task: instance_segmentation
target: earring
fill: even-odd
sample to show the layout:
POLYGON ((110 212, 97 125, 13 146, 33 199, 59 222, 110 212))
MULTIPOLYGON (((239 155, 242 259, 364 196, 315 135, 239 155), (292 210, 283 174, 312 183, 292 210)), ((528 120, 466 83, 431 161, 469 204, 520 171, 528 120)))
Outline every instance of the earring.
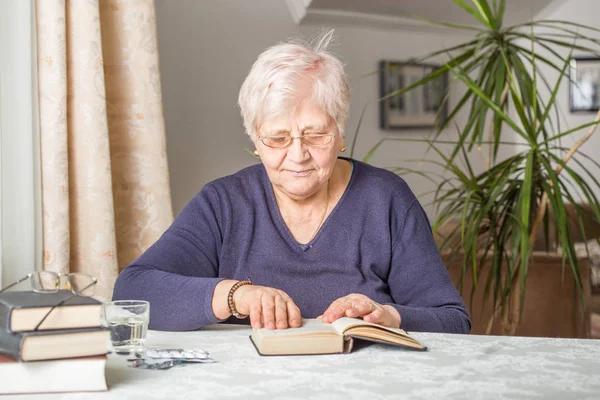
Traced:
POLYGON ((254 150, 253 154, 255 155, 253 156, 259 157, 259 154, 257 150, 254 150))
POLYGON ((342 146, 340 150, 340 152, 345 152, 346 151, 346 147, 344 146, 342 146))

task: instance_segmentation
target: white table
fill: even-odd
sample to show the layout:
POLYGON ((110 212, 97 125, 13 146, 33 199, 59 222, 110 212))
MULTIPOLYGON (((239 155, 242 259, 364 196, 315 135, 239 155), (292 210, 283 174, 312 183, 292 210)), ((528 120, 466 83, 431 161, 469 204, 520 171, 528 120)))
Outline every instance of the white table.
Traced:
POLYGON ((167 332, 149 331, 149 346, 206 349, 218 363, 176 367, 169 370, 148 370, 128 368, 125 356, 110 355, 107 367, 107 379, 110 391, 98 393, 78 393, 38 396, 11 396, 11 398, 94 399, 235 399, 355 399, 367 400, 383 398, 440 399, 575 399, 600 399, 600 340, 560 339, 417 333, 411 334, 429 347, 429 352, 410 352, 382 345, 366 346, 351 354, 285 357, 259 357, 248 338, 250 331, 249 327, 220 325, 193 332, 167 332))

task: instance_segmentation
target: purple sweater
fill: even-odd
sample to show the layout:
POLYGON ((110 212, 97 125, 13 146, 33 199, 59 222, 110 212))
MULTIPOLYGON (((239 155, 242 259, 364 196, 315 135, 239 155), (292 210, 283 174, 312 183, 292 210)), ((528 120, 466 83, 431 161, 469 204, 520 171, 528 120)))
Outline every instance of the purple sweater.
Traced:
MULTIPOLYGON (((150 302, 150 328, 160 330, 194 330, 219 321, 212 312, 212 297, 215 286, 223 279, 251 279, 254 284, 279 288, 289 294, 299 307, 303 318, 313 318, 321 314, 335 299, 353 293, 361 293, 380 303, 393 305, 401 315, 403 330, 414 331, 469 333, 471 324, 468 313, 446 270, 433 239, 429 222, 421 206, 403 179, 388 171, 352 159, 354 166, 350 182, 339 202, 322 225, 315 237, 307 244, 299 244, 293 237, 284 222, 277 206, 270 181, 261 163, 209 183, 188 203, 162 237, 118 276, 112 299, 143 299, 150 302)), ((249 319, 239 320, 232 317, 226 322, 248 323, 249 319)))

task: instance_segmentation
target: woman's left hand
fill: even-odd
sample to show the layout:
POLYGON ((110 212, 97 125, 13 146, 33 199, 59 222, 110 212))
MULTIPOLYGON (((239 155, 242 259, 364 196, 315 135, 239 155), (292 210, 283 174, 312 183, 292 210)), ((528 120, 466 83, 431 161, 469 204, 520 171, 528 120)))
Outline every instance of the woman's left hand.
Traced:
POLYGON ((335 300, 324 312, 321 317, 324 322, 330 323, 344 316, 355 318, 361 318, 366 321, 389 327, 399 328, 401 324, 401 319, 400 315, 396 309, 389 305, 382 305, 361 294, 357 294, 353 293, 335 300))

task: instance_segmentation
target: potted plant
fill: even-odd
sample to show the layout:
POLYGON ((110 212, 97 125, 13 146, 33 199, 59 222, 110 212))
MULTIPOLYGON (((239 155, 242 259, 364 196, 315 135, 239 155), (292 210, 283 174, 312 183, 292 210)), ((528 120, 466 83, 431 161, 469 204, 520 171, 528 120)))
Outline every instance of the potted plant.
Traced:
MULTIPOLYGON (((589 123, 570 129, 566 129, 555 102, 561 81, 568 78, 568 68, 574 51, 598 54, 600 41, 587 36, 600 30, 567 21, 541 20, 507 27, 503 25, 504 1, 472 0, 472 6, 461 0, 455 0, 456 5, 474 17, 474 26, 466 26, 426 20, 431 23, 474 32, 473 38, 467 42, 429 54, 411 62, 443 58, 442 66, 416 83, 386 95, 383 100, 422 86, 448 72, 455 87, 463 85, 464 93, 456 104, 449 104, 448 116, 425 141, 430 151, 421 161, 442 167, 444 173, 440 176, 405 167, 394 168, 398 174, 417 173, 429 179, 436 179, 437 186, 433 198, 439 215, 433 225, 434 232, 446 228, 446 234, 440 245, 442 254, 459 256, 459 287, 468 277, 471 301, 478 292, 492 305, 486 330, 489 334, 497 321, 501 321, 502 333, 516 333, 525 301, 528 272, 532 266, 534 242, 537 236, 544 236, 546 250, 561 249, 559 258, 563 271, 569 271, 582 303, 585 290, 581 275, 581 263, 574 250, 574 234, 587 240, 585 226, 588 220, 600 221, 600 203, 594 192, 599 186, 600 163, 581 151, 581 147, 594 132, 600 120, 600 113, 589 123), (485 167, 479 172, 471 164, 471 154, 482 148, 487 150, 485 167), (550 80, 540 73, 541 64, 551 68, 559 78, 550 80), (455 117, 463 110, 468 112, 467 122, 458 127, 455 117), (499 157, 500 146, 512 146, 511 155, 499 157), (449 140, 441 133, 450 128, 456 128, 456 136, 449 140), (565 141, 576 144, 566 146, 565 141)), ((404 139, 386 138, 378 142, 365 157, 366 162, 382 143, 404 139)), ((360 126, 361 116, 352 147, 353 151, 360 126)))

